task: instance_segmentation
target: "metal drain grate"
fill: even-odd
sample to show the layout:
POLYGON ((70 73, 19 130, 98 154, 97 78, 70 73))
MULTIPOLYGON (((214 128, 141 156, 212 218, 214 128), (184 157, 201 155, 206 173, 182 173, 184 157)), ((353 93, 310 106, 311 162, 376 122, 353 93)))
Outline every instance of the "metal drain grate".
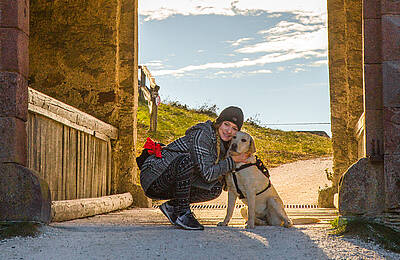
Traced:
MULTIPOLYGON (((227 208, 227 205, 223 204, 193 204, 195 205, 190 205, 190 208, 193 209, 223 209, 227 208)), ((285 208, 297 209, 314 208, 318 208, 318 205, 312 204, 287 204, 289 205, 284 205, 285 208)), ((247 205, 241 204, 237 204, 236 203, 235 208, 239 209, 244 207, 247 205)), ((159 205, 154 205, 153 208, 159 208, 159 205)))
POLYGON ((284 205, 285 208, 303 208, 301 209, 306 208, 318 208, 318 205, 312 204, 287 204, 289 205, 284 205))

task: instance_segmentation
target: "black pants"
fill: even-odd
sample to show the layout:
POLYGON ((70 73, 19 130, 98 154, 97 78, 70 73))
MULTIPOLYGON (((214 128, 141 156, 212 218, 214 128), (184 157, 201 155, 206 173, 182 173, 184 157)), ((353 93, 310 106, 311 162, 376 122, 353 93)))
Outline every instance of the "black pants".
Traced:
POLYGON ((168 203, 174 207, 176 214, 181 214, 185 212, 189 209, 191 203, 208 201, 216 198, 222 193, 222 186, 218 183, 210 190, 203 189, 191 186, 194 172, 194 166, 190 156, 185 154, 186 155, 181 155, 176 158, 162 175, 152 183, 148 190, 146 195, 152 198, 159 199, 170 200, 168 203))

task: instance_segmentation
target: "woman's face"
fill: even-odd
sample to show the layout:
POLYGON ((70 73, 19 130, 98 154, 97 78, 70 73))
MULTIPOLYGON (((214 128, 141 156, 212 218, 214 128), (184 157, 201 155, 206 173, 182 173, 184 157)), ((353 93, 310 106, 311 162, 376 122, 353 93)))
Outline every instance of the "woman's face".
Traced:
POLYGON ((237 125, 229 121, 223 121, 221 125, 218 129, 218 131, 219 135, 223 141, 229 141, 235 136, 238 131, 238 129, 237 125))

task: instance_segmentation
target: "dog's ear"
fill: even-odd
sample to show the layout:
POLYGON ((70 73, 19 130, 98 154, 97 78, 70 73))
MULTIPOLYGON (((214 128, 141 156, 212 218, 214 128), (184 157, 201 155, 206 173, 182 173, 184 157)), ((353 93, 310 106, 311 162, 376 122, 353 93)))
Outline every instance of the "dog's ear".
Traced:
POLYGON ((248 152, 251 154, 252 154, 256 152, 256 148, 254 140, 252 137, 250 137, 250 141, 249 148, 248 152))

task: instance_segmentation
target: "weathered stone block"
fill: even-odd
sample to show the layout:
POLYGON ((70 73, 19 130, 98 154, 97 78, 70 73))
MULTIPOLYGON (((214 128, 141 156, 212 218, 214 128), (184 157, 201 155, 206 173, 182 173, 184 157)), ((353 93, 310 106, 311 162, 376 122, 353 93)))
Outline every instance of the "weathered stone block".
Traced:
POLYGON ((383 110, 365 110, 365 120, 366 142, 366 153, 367 157, 369 156, 383 154, 384 137, 383 132, 383 110))
POLYGON ((20 165, 13 163, 1 163, 0 168, 0 221, 36 221, 46 223, 50 223, 51 211, 51 203, 50 192, 47 183, 40 179, 34 171, 20 165))
POLYGON ((378 18, 380 17, 381 9, 381 0, 363 0, 363 14, 364 18, 378 18))
POLYGON ((384 187, 384 177, 383 173, 384 171, 382 163, 374 164, 370 163, 367 158, 363 158, 351 166, 343 176, 339 188, 339 212, 343 215, 373 215, 384 211, 385 198, 384 187))
MULTIPOLYGON (((384 122, 384 149, 385 155, 400 155, 400 108, 385 107, 383 112, 384 122)), ((399 170, 400 172, 400 167, 399 170)))
POLYGON ((386 205, 387 209, 392 209, 400 207, 400 154, 398 155, 385 155, 384 160, 385 182, 386 201, 386 205))
POLYGON ((1 1, 0 10, 1 15, 0 16, 0 27, 12 27, 17 28, 21 30, 27 34, 29 34, 29 2, 25 0, 14 0, 12 1, 1 1))
POLYGON ((17 118, 11 117, 0 117, 0 162, 13 162, 18 163, 22 165, 26 165, 27 161, 27 140, 26 127, 25 122, 17 118))
POLYGON ((382 78, 382 64, 365 64, 364 67, 365 78, 364 76, 365 84, 365 109, 369 110, 378 109, 383 109, 382 78))
POLYGON ((21 73, 24 77, 28 78, 29 67, 28 44, 29 40, 27 35, 17 29, 7 28, 0 28, 0 71, 5 71, 16 72, 21 73))
POLYGON ((382 16, 382 55, 384 61, 395 61, 393 60, 400 61, 400 50, 399 46, 400 38, 400 14, 398 15, 392 15, 382 16))
POLYGON ((28 120, 27 119, 28 109, 28 93, 27 80, 17 73, 7 72, 0 72, 0 85, 2 89, 0 93, 0 115, 3 117, 15 117, 19 118, 24 121, 28 120))
POLYGON ((398 61, 387 61, 382 64, 383 84, 383 105, 386 107, 400 107, 400 84, 399 86, 400 78, 400 60, 398 61))
POLYGON ((381 19, 365 19, 364 22, 364 62, 368 64, 371 63, 381 63, 382 61, 381 51, 382 47, 381 24, 381 19))
POLYGON ((400 1, 398 0, 381 0, 381 10, 382 14, 400 14, 400 1))

